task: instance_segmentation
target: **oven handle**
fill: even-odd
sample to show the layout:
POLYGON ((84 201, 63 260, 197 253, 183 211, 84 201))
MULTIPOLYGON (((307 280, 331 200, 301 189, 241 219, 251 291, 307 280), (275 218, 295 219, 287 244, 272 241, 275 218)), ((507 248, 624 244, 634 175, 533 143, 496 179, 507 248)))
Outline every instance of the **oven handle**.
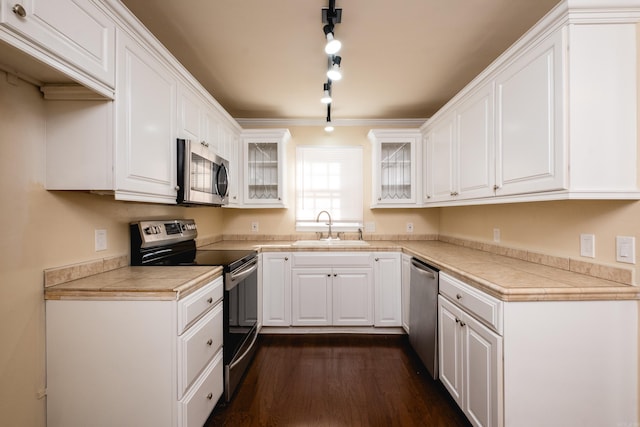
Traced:
POLYGON ((253 337, 250 345, 246 347, 246 349, 241 356, 237 357, 234 362, 230 364, 229 369, 230 370, 234 368, 237 364, 241 362, 252 349, 258 337, 258 335, 257 331, 252 335, 254 335, 253 337))
POLYGON ((228 275, 229 279, 229 283, 225 286, 228 292, 230 290, 247 277, 252 274, 257 270, 258 266, 258 259, 254 258, 253 260, 245 264, 239 268, 233 271, 228 275))

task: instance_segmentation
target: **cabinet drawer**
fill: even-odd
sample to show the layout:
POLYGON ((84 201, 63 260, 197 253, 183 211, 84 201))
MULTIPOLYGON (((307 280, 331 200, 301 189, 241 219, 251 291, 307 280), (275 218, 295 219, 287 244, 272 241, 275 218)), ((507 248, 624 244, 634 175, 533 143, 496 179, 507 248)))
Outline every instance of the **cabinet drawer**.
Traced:
POLYGON ((503 306, 502 302, 491 296, 468 285, 461 281, 441 272, 439 278, 439 292, 458 305, 501 334, 502 330, 503 306))
POLYGON ((190 325, 223 298, 224 289, 222 275, 194 293, 178 301, 178 335, 181 335, 186 329, 190 325))
POLYGON ((292 263, 293 267, 327 267, 329 268, 338 266, 361 267, 371 267, 372 263, 372 257, 370 252, 352 253, 345 252, 339 253, 315 252, 304 252, 300 253, 294 253, 292 257, 293 261, 292 263))
POLYGON ((223 359, 222 350, 220 350, 191 389, 178 404, 178 409, 179 425, 185 427, 199 427, 203 426, 223 391, 223 359))
POLYGON ((188 388, 211 359, 218 351, 222 347, 223 339, 223 304, 220 302, 200 320, 183 334, 178 340, 178 397, 181 398, 188 388))

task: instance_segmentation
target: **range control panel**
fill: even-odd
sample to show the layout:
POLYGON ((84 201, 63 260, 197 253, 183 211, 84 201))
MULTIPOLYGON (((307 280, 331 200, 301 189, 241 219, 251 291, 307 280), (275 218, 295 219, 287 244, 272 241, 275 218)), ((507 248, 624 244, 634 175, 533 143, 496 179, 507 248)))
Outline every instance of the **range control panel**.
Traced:
POLYGON ((180 219, 176 220, 155 220, 141 221, 131 225, 136 225, 141 239, 143 248, 162 245, 166 245, 182 241, 195 239, 197 236, 197 227, 193 219, 180 219))

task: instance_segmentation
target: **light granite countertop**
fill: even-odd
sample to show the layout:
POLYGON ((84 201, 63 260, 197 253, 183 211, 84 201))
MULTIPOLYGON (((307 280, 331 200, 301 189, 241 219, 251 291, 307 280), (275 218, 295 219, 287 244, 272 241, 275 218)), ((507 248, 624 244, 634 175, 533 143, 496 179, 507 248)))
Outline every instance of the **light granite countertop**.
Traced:
POLYGON ((128 266, 70 281, 45 288, 45 299, 51 300, 68 299, 84 300, 91 299, 126 300, 177 300, 193 292, 222 275, 222 267, 188 266, 128 266))
POLYGON ((202 247, 198 249, 255 249, 262 252, 327 251, 337 252, 374 251, 399 251, 418 258, 451 275, 503 301, 543 301, 592 300, 640 300, 640 287, 626 284, 564 269, 475 249, 435 240, 421 241, 369 241, 369 246, 341 247, 306 247, 294 246, 291 241, 237 241, 224 241, 202 247))

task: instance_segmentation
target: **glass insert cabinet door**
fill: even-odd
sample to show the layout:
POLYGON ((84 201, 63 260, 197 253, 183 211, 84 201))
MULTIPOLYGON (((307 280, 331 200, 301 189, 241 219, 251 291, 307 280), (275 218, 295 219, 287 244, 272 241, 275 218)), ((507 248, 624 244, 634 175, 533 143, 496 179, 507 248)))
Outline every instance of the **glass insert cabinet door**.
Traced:
POLYGON ((250 200, 277 200, 280 192, 279 186, 278 167, 279 163, 278 154, 278 146, 277 142, 250 142, 247 146, 247 155, 248 159, 247 163, 248 171, 247 193, 250 200))
POLYGON ((244 142, 244 205, 256 205, 262 207, 284 207, 286 191, 283 187, 285 180, 285 171, 284 146, 290 135, 288 130, 284 129, 277 130, 244 130, 241 135, 244 142))
POLYGON ((419 167, 416 153, 421 137, 420 131, 386 130, 373 130, 368 134, 373 144, 373 206, 388 205, 411 205, 416 203, 416 196, 418 192, 416 178, 419 167))

